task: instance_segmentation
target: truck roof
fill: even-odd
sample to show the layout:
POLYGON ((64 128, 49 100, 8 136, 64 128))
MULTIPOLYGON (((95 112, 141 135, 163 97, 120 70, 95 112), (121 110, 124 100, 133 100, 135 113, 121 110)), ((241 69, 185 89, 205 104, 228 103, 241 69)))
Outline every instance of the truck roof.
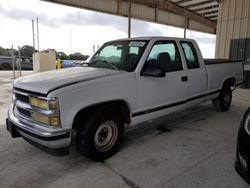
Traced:
POLYGON ((118 39, 110 41, 109 42, 117 41, 126 40, 176 40, 176 41, 180 40, 184 41, 182 40, 187 41, 195 41, 192 39, 188 39, 176 37, 171 37, 155 36, 147 36, 143 37, 136 37, 126 38, 118 39))

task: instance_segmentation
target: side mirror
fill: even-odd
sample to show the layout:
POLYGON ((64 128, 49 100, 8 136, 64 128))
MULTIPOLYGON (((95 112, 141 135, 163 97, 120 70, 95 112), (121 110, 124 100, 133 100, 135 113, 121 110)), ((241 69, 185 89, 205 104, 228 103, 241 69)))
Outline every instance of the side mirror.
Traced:
POLYGON ((165 77, 165 72, 163 68, 148 64, 146 64, 143 68, 141 74, 141 76, 145 76, 156 77, 165 77))

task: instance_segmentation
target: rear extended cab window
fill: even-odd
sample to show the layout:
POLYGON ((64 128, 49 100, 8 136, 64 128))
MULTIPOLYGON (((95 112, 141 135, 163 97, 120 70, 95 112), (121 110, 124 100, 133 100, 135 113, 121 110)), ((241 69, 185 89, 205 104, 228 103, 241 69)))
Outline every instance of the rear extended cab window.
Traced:
POLYGON ((200 67, 198 57, 195 49, 192 43, 187 41, 181 41, 180 43, 183 50, 187 65, 188 69, 200 68, 198 67, 200 67))

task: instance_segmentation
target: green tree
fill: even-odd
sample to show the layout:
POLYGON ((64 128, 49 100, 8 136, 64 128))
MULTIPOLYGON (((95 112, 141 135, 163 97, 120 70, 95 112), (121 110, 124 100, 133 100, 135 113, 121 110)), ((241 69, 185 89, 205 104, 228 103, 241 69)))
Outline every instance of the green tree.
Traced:
POLYGON ((68 57, 72 60, 85 60, 90 56, 84 55, 80 54, 82 53, 77 52, 73 54, 68 55, 70 56, 68 57))
MULTIPOLYGON (((4 48, 0 47, 0 55, 3 56, 11 56, 12 54, 12 49, 8 48, 4 48)), ((18 55, 18 51, 15 49, 13 49, 14 55, 17 56, 18 55)))
POLYGON ((68 60, 69 58, 70 57, 63 52, 57 52, 57 57, 58 57, 62 60, 68 60))
POLYGON ((8 50, 4 48, 0 47, 0 55, 5 56, 9 56, 10 55, 8 50))
POLYGON ((32 55, 35 51, 35 50, 32 46, 26 45, 25 45, 21 47, 20 52, 21 56, 32 57, 32 55))

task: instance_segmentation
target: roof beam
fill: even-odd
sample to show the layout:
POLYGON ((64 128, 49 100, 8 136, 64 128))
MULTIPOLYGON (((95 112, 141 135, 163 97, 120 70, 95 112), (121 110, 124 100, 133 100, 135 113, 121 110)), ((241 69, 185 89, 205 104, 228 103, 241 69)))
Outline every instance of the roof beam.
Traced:
POLYGON ((204 15, 205 17, 211 19, 209 18, 217 17, 218 16, 218 12, 214 13, 212 13, 210 14, 204 15))
POLYGON ((198 3, 190 5, 185 6, 185 8, 187 8, 191 10, 193 10, 197 8, 192 9, 194 8, 192 7, 196 7, 201 8, 211 6, 210 4, 217 5, 218 4, 216 0, 208 0, 198 3))
POLYGON ((209 17, 206 17, 212 20, 216 19, 217 21, 217 16, 213 16, 209 17))
POLYGON ((218 5, 214 5, 202 8, 196 9, 195 8, 195 12, 204 11, 202 10, 207 10, 215 8, 218 8, 219 10, 219 5, 217 4, 218 5))
POLYGON ((211 2, 206 4, 200 5, 199 5, 187 8, 190 10, 195 11, 196 11, 207 8, 209 7, 219 5, 215 2, 211 2))
POLYGON ((209 8, 198 11, 195 11, 199 14, 202 14, 216 11, 218 12, 219 8, 217 7, 215 8, 209 8))
POLYGON ((206 0, 192 0, 188 1, 184 1, 183 3, 179 3, 180 6, 185 6, 183 7, 190 6, 197 4, 206 2, 206 0))
POLYGON ((175 3, 181 0, 170 0, 175 3))
POLYGON ((171 0, 171 1, 176 3, 177 4, 183 3, 187 1, 191 1, 189 0, 171 0))

